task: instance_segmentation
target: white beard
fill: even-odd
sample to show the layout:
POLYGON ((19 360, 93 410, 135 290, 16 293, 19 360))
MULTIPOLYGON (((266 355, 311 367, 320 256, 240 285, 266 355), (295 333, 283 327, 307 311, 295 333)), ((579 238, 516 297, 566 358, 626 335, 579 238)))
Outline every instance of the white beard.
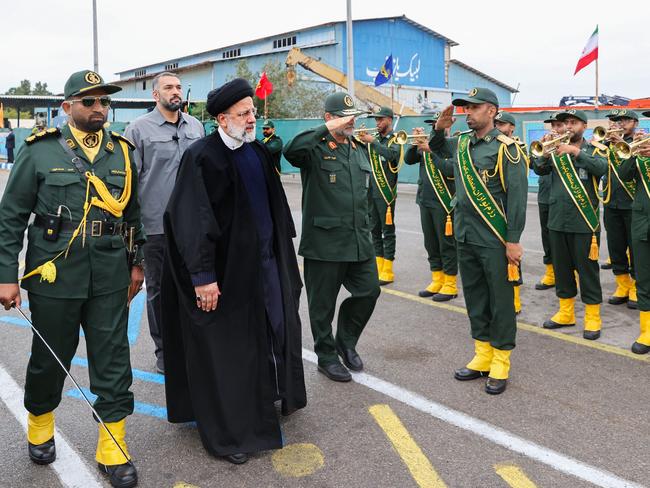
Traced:
POLYGON ((239 141, 246 143, 252 143, 255 139, 255 130, 249 131, 251 132, 246 131, 245 126, 243 127, 228 127, 225 131, 229 136, 239 141))

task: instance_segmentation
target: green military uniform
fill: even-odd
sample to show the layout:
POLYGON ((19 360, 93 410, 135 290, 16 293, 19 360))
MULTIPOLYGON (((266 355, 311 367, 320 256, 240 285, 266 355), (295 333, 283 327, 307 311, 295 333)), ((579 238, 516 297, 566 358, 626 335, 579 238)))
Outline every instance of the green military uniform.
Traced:
MULTIPOLYGON (((527 190, 527 159, 514 140, 504 136, 498 129, 494 128, 480 139, 473 130, 451 138, 445 138, 444 131, 436 130, 430 142, 435 164, 447 176, 454 176, 456 181, 456 204, 454 218, 454 233, 458 246, 458 261, 466 304, 476 351, 475 357, 467 366, 468 376, 459 377, 456 373, 456 379, 473 379, 489 371, 490 377, 503 382, 508 376, 510 351, 515 347, 516 321, 514 306, 513 284, 509 279, 508 263, 504 248, 505 243, 518 243, 525 225, 527 190), (461 168, 461 156, 468 153, 472 160, 464 167, 474 171, 483 182, 506 221, 502 237, 497 236, 487 223, 494 226, 493 221, 484 219, 475 206, 474 190, 468 191, 465 185, 476 184, 465 180, 461 168), (459 146, 468 149, 461 153, 459 146)), ((489 103, 498 107, 498 99, 492 91, 484 88, 475 88, 469 92, 469 96, 453 100, 453 105, 480 104, 489 103)), ((501 393, 505 387, 505 383, 500 383, 497 392, 486 388, 489 393, 501 393)), ((498 212, 490 204, 490 212, 498 212)))
MULTIPOLYGON (((319 366, 338 363, 337 349, 354 349, 361 334, 373 311, 380 292, 369 225, 368 194, 372 176, 366 147, 350 138, 344 143, 336 142, 325 124, 299 134, 285 146, 284 156, 294 166, 300 169, 303 190, 302 205, 302 231, 299 254, 304 257, 304 273, 312 332, 319 366), (338 293, 342 284, 352 295, 343 301, 339 310, 336 339, 332 337, 332 325, 338 293)), ((356 115, 361 112, 355 109, 351 97, 341 91, 326 98, 325 111, 335 116, 356 115)))
MULTIPOLYGON (((68 125, 60 129, 49 129, 27 138, 19 153, 0 205, 0 283, 16 283, 18 279, 18 260, 26 226, 28 243, 25 268, 29 272, 38 268, 41 274, 24 278, 21 285, 28 293, 33 323, 68 369, 77 348, 80 324, 84 331, 89 364, 90 390, 98 396, 93 407, 106 423, 119 422, 133 412, 133 395, 129 390, 132 380, 127 333, 127 289, 131 281, 122 232, 132 228, 133 243, 141 245, 144 241, 137 195, 137 173, 132 158, 132 145, 121 136, 103 129, 94 133, 73 132, 68 125), (106 201, 86 180, 91 174, 102 181, 114 199, 129 193, 125 188, 130 184, 130 195, 120 217, 92 205, 86 217, 87 224, 66 252, 73 232, 83 218, 88 184, 92 189, 89 195, 106 201), (57 238, 55 226, 48 225, 48 216, 58 214, 62 221, 57 238), (82 145, 90 152, 97 151, 94 160, 90 160, 82 145), (31 214, 35 214, 35 221, 28 226, 31 214), (127 182, 127 164, 131 178, 127 182), (54 259, 54 265, 45 264, 54 259)), ((65 374, 41 341, 34 337, 26 376, 25 407, 32 416, 50 415, 60 402, 65 374)), ((105 84, 95 72, 84 71, 72 75, 66 86, 66 99, 86 90, 102 88, 109 94, 120 88, 105 84)), ((98 452, 98 461, 105 464, 121 464, 104 460, 98 452)))
MULTIPOLYGON (((597 258, 600 233, 598 218, 599 203, 596 182, 607 172, 606 146, 596 143, 591 143, 583 139, 581 143, 579 156, 571 159, 577 175, 585 190, 588 201, 596 215, 594 229, 585 222, 582 211, 578 209, 572 195, 567 189, 550 156, 533 159, 534 171, 539 175, 552 174, 548 227, 556 282, 556 294, 560 300, 560 311, 551 320, 544 322, 544 327, 551 328, 575 325, 574 298, 578 293, 575 272, 579 275, 580 290, 582 301, 589 306, 585 318, 585 338, 598 338, 600 329, 599 305, 602 301, 602 295, 597 258)), ((572 116, 586 122, 587 118, 583 111, 571 109, 556 116, 559 121, 572 116)))
MULTIPOLYGON (((281 172, 281 159, 282 155, 283 143, 282 139, 274 133, 272 135, 263 139, 263 143, 264 143, 271 154, 277 173, 280 174, 281 172)), ((262 128, 274 128, 274 124, 271 120, 266 120, 262 128)))
MULTIPOLYGON (((619 304, 630 302, 628 306, 636 307, 636 289, 632 280, 635 278, 631 231, 632 207, 635 191, 634 179, 626 184, 619 180, 617 167, 621 163, 611 145, 608 157, 610 166, 606 183, 604 206, 604 223, 606 231, 607 245, 612 267, 617 283, 617 289, 609 300, 610 304, 619 304)), ((638 119, 636 112, 623 110, 612 110, 607 116, 610 120, 615 121, 625 118, 638 119)), ((624 141, 630 144, 633 140, 633 136, 624 137, 624 141)))
MULTIPOLYGON (((456 276, 458 272, 456 242, 452 232, 446 232, 448 217, 453 220, 453 206, 449 214, 433 186, 432 179, 428 173, 424 154, 419 151, 417 146, 411 145, 405 155, 405 164, 419 164, 418 189, 416 195, 416 203, 419 207, 421 224, 430 270, 432 274, 432 283, 427 289, 420 292, 420 296, 429 297, 439 292, 443 285, 443 275, 456 276)), ((453 198, 455 194, 455 178, 441 175, 449 195, 453 198)), ((435 118, 425 122, 435 123, 438 113, 435 118)))
MULTIPOLYGON (((638 301, 638 308, 640 312, 640 335, 632 346, 632 351, 638 354, 647 354, 650 350, 650 158, 634 157, 622 162, 619 168, 619 175, 623 181, 637 180, 637 186, 632 207, 631 231, 632 243, 634 250, 634 263, 636 271, 636 281, 638 301)), ((650 111, 642 113, 645 117, 650 117, 650 111)))

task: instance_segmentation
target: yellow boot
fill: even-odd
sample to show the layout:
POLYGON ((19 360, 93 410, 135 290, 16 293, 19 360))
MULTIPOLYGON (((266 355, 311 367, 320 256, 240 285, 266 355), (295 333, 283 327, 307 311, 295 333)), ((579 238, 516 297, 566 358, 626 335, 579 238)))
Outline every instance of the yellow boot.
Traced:
POLYGON ((381 273, 379 275, 379 285, 385 285, 394 282, 394 275, 392 267, 393 267, 393 261, 386 259, 383 260, 383 265, 381 273))
POLYGON ((438 293, 433 296, 433 301, 440 302, 448 301, 452 299, 457 297, 458 292, 457 287, 457 275, 448 275, 443 273, 444 280, 443 285, 438 293))
POLYGON ((617 284, 617 287, 612 297, 609 298, 608 303, 614 305, 619 305, 628 302, 629 298, 630 288, 632 287, 632 283, 629 274, 623 274, 619 275, 615 275, 615 279, 617 284))
POLYGON ((465 367, 455 371, 454 376, 456 379, 462 381, 476 379, 489 373, 493 358, 493 349, 489 342, 474 340, 475 350, 475 354, 472 360, 465 367))
POLYGON ((647 354, 650 350, 650 311, 640 311, 640 335, 634 343, 631 349, 633 353, 640 354, 647 354))
POLYGON ((431 271, 432 280, 430 284, 423 290, 419 291, 418 294, 421 297, 430 297, 439 292, 443 284, 444 275, 442 271, 438 270, 438 271, 431 271))
POLYGON ((575 324, 575 298, 559 298, 559 311, 549 320, 543 323, 543 327, 549 329, 555 329, 563 327, 574 326, 575 324))
POLYGON ((631 285, 628 298, 629 298, 627 305, 627 308, 632 309, 638 309, 638 305, 637 300, 638 302, 637 294, 636 281, 630 277, 630 281, 631 285))
POLYGON ((382 271, 384 263, 384 258, 379 256, 376 257, 376 262, 378 273, 378 275, 380 275, 382 271))
POLYGON ((131 460, 125 441, 125 419, 117 422, 105 423, 106 426, 110 431, 124 453, 121 452, 114 441, 101 424, 98 425, 99 431, 96 455, 97 462, 106 466, 112 466, 124 464, 131 460))
POLYGON ((509 375, 511 350, 507 350, 493 349, 493 358, 491 363, 489 376, 485 388, 486 392, 490 394, 499 394, 506 390, 507 379, 509 375))
POLYGON ((554 269, 552 264, 546 264, 545 267, 545 275, 541 278, 540 282, 535 285, 535 290, 546 290, 551 288, 555 286, 555 280, 554 269))
POLYGON ((28 427, 27 435, 28 439, 28 450, 30 459, 36 464, 43 465, 53 462, 56 458, 56 454, 54 436, 55 421, 53 412, 49 412, 38 416, 28 413, 28 417, 27 421, 28 427))
POLYGON ((520 285, 516 285, 513 287, 514 295, 514 304, 515 312, 518 316, 522 309, 520 297, 520 285))
POLYGON ((600 315, 600 304, 585 304, 585 322, 583 334, 584 339, 595 340, 599 338, 601 334, 602 321, 600 315))

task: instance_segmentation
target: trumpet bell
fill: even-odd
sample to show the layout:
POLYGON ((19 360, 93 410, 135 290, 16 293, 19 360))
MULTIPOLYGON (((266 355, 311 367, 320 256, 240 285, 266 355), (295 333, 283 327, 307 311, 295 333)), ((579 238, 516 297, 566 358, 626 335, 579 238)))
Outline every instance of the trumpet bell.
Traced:
POLYGON ((622 135, 625 129, 619 128, 611 129, 607 129, 601 126, 599 126, 593 129, 593 139, 598 142, 602 141, 614 135, 622 135))

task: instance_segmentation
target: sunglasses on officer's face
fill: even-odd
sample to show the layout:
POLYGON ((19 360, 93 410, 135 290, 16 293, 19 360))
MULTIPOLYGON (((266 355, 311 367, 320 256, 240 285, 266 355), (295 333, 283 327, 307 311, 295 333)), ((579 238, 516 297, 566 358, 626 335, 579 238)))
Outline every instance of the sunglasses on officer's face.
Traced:
POLYGON ((69 103, 81 102, 84 107, 89 108, 93 107, 98 100, 102 107, 106 107, 110 106, 111 102, 111 98, 108 96, 102 96, 100 97, 83 97, 77 100, 69 100, 69 103))

